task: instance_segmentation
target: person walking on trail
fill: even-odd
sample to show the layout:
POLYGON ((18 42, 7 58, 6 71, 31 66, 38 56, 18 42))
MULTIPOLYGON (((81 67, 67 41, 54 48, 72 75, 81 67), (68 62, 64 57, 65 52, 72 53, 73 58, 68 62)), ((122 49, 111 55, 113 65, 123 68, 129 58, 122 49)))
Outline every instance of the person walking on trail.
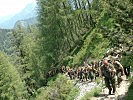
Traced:
POLYGON ((117 81, 118 83, 118 87, 120 87, 120 83, 121 83, 123 79, 122 78, 123 75, 125 75, 123 66, 121 65, 119 61, 114 61, 113 63, 116 70, 117 81))
POLYGON ((67 67, 63 66, 61 68, 61 73, 64 74, 66 73, 66 68, 67 67))
POLYGON ((70 78, 71 81, 73 78, 73 71, 69 66, 67 69, 67 73, 70 78))
POLYGON ((92 65, 91 64, 90 74, 89 72, 90 76, 91 82, 94 81, 95 75, 95 67, 94 69, 92 65))
POLYGON ((130 71, 131 67, 130 65, 128 66, 124 66, 124 72, 126 76, 126 79, 128 79, 130 75, 130 71))
POLYGON ((103 66, 101 66, 100 71, 100 75, 101 77, 104 76, 105 84, 106 86, 109 90, 109 96, 111 93, 113 88, 113 92, 114 94, 116 90, 115 81, 115 77, 116 71, 113 65, 109 63, 107 59, 104 59, 103 62, 103 66))
POLYGON ((85 66, 84 71, 84 75, 85 81, 88 81, 88 73, 87 66, 85 66))
POLYGON ((83 74, 84 76, 83 72, 84 74, 83 69, 84 71, 83 67, 81 67, 79 73, 79 78, 82 83, 83 81, 84 77, 83 74))
POLYGON ((85 61, 84 63, 84 70, 83 68, 84 80, 87 81, 88 81, 88 67, 87 69, 88 65, 85 61))
POLYGON ((93 73, 94 71, 94 75, 95 81, 98 76, 99 78, 99 72, 98 63, 95 61, 93 61, 92 63, 93 73))

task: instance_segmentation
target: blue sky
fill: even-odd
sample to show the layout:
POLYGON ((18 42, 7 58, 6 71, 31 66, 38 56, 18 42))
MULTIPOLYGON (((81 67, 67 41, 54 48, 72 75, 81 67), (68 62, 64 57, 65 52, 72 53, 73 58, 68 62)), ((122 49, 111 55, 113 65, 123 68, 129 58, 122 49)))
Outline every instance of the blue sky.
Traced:
POLYGON ((0 0, 0 17, 8 16, 9 15, 13 15, 19 12, 28 4, 33 2, 37 2, 34 0, 0 0))

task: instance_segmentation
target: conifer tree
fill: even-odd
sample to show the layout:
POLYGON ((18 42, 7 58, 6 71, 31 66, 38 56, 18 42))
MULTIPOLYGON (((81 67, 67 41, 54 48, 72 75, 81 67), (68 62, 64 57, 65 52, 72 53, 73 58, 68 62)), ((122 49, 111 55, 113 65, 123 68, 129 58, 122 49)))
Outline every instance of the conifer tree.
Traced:
POLYGON ((26 88, 23 86, 25 86, 21 79, 20 75, 15 67, 11 64, 9 59, 4 53, 0 52, 0 70, 1 68, 0 73, 0 99, 3 100, 21 100, 26 98, 27 97, 26 94, 27 96, 26 92, 26 88))

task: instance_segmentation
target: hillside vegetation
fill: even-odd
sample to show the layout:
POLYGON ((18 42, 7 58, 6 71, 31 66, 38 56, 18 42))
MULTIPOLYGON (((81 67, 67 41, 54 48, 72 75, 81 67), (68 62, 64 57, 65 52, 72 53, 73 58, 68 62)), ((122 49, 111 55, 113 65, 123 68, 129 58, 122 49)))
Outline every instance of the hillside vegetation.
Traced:
POLYGON ((77 95, 79 90, 74 86, 73 82, 64 76, 59 74, 60 70, 63 65, 72 67, 74 68, 82 65, 85 60, 89 62, 94 59, 97 61, 104 57, 105 52, 110 48, 123 48, 123 58, 121 59, 121 63, 126 66, 130 65, 131 67, 133 64, 133 4, 132 0, 94 0, 91 2, 88 0, 37 0, 38 8, 38 18, 37 24, 29 25, 25 26, 21 25, 21 21, 17 23, 12 31, 11 29, 10 38, 6 39, 7 37, 3 30, 1 31, 0 36, 0 50, 2 51, 0 54, 0 66, 2 70, 0 70, 0 88, 0 99, 15 100, 20 100, 24 99, 31 100, 29 99, 42 100, 72 100, 77 95), (6 50, 3 46, 7 39, 10 46, 10 51, 8 47, 6 50), (48 74, 51 73, 51 76, 48 74))

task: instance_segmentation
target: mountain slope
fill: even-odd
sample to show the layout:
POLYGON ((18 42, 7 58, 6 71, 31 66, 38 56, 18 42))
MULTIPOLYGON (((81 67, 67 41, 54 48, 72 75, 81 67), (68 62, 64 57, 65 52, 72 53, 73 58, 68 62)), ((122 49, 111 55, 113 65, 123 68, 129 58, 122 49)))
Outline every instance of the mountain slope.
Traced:
POLYGON ((24 20, 19 20, 15 23, 14 28, 18 27, 16 26, 22 26, 20 27, 27 28, 29 26, 33 25, 37 23, 37 18, 35 17, 31 17, 33 18, 29 18, 24 20))
POLYGON ((36 9, 36 3, 31 3, 29 4, 19 13, 10 18, 11 19, 7 18, 9 19, 3 22, 0 22, 0 27, 6 29, 12 29, 13 28, 15 23, 19 20, 22 20, 31 18, 37 16, 36 9))
POLYGON ((10 41, 11 33, 10 35, 11 30, 5 29, 0 29, 0 51, 5 51, 3 52, 9 53, 9 49, 11 45, 11 39, 10 41))

